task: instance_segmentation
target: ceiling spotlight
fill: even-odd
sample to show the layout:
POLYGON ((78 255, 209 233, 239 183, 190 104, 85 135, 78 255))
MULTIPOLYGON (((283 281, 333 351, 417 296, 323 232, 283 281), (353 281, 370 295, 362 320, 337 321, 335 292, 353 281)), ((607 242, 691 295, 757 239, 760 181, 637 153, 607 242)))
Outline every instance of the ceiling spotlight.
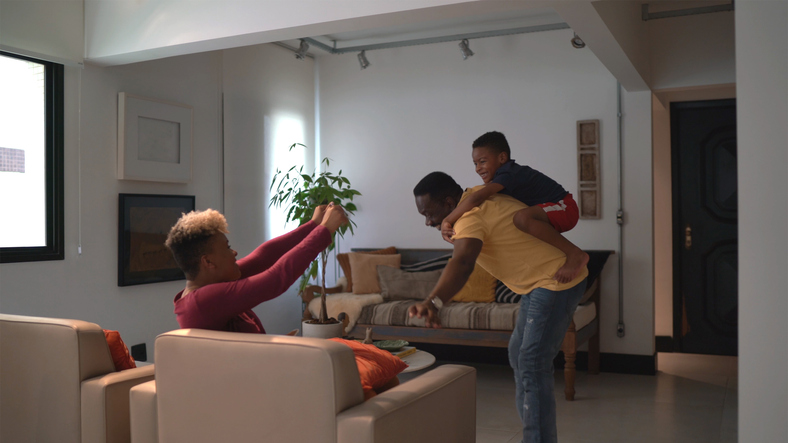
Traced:
POLYGON ((459 44, 460 49, 462 54, 463 60, 465 60, 469 57, 474 55, 474 52, 468 47, 469 43, 468 39, 463 39, 459 44))
POLYGON ((571 40, 571 43, 574 48, 580 49, 585 47, 586 45, 582 39, 575 33, 574 32, 574 36, 571 40))
POLYGON ((295 54, 295 58, 303 61, 306 56, 308 50, 310 46, 305 40, 301 39, 299 48, 295 54))
POLYGON ((365 69, 370 66, 370 62, 367 59, 365 55, 365 50, 363 50, 358 54, 358 58, 360 66, 362 70, 365 69))

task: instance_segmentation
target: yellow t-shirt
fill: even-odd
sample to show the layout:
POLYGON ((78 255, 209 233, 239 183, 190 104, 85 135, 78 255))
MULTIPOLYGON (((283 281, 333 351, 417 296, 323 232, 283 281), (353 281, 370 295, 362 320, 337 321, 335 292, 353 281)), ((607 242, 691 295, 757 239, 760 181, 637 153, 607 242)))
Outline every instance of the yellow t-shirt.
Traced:
MULTIPOLYGON (((454 225, 455 234, 454 239, 473 238, 481 240, 483 244, 477 263, 516 293, 525 294, 539 288, 557 291, 569 289, 581 282, 588 274, 587 268, 583 269, 576 279, 568 283, 561 284, 552 277, 566 260, 565 254, 558 249, 516 228, 512 221, 514 214, 527 206, 521 202, 507 195, 495 194, 479 206, 464 214, 454 225)), ((461 200, 482 187, 466 189, 461 200)))

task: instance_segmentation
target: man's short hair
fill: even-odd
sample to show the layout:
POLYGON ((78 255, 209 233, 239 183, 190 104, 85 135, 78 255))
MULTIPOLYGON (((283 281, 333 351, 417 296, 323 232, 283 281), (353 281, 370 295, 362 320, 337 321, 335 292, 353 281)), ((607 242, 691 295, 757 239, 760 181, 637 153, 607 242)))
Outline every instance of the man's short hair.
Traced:
POLYGON ((414 188, 413 193, 416 197, 425 195, 429 195, 430 199, 435 200, 442 200, 447 197, 451 197, 458 200, 462 194, 462 189, 455 181, 452 177, 445 173, 436 171, 429 174, 422 179, 414 188))
POLYGON ((171 251, 176 262, 189 280, 195 279, 199 271, 200 258, 208 252, 208 244, 211 237, 220 232, 225 234, 229 233, 225 217, 217 211, 212 209, 208 209, 204 211, 192 211, 182 216, 171 229, 165 242, 165 246, 171 251))
POLYGON ((511 153, 509 145, 505 137, 501 132, 496 131, 492 131, 484 134, 476 139, 472 144, 472 148, 485 147, 491 150, 496 154, 502 153, 506 153, 509 160, 511 157, 511 153))

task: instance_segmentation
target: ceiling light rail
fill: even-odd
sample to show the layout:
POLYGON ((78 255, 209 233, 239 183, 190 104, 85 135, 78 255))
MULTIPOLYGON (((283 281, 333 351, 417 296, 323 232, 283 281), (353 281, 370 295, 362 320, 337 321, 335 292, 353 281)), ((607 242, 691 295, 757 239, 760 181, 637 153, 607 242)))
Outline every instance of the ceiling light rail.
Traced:
POLYGON ((734 11, 734 1, 731 1, 731 3, 711 6, 699 7, 676 10, 663 11, 657 12, 649 12, 649 4, 642 4, 642 20, 645 21, 657 19, 671 18, 692 15, 711 13, 734 11))
POLYGON ((332 47, 312 38, 303 38, 311 46, 332 54, 340 54, 370 50, 376 50, 439 43, 500 36, 557 30, 570 29, 569 25, 565 23, 552 24, 488 31, 475 33, 407 40, 376 44, 355 46, 340 48, 332 47))

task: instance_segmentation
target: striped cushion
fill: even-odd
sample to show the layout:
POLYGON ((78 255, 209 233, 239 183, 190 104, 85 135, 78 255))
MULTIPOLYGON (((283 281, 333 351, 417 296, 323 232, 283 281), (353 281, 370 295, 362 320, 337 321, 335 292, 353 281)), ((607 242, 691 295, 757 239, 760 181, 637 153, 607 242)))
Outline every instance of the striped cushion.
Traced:
POLYGON ((431 271, 440 270, 444 269, 452 255, 453 254, 447 254, 447 255, 423 261, 418 263, 412 264, 402 264, 400 267, 401 270, 409 272, 424 272, 431 271))
MULTIPOLYGON (((515 325, 520 305, 509 303, 504 304, 464 302, 447 304, 439 313, 442 327, 447 328, 485 330, 513 330, 515 325)), ((408 316, 408 308, 419 301, 416 300, 400 300, 367 306, 363 308, 357 324, 374 325, 405 326, 424 326, 424 319, 408 316)))
POLYGON ((521 298, 521 294, 517 294, 500 281, 498 281, 495 292, 495 302, 500 303, 519 303, 521 298))
MULTIPOLYGON (((511 331, 515 327, 520 308, 519 303, 452 303, 445 306, 439 313, 442 327, 449 329, 497 330, 511 331)), ((409 326, 424 327, 424 319, 408 316, 408 308, 419 300, 400 300, 364 306, 356 324, 363 325, 409 326)), ((596 308, 594 302, 577 306, 573 319, 578 330, 591 322, 596 316, 596 308)))

